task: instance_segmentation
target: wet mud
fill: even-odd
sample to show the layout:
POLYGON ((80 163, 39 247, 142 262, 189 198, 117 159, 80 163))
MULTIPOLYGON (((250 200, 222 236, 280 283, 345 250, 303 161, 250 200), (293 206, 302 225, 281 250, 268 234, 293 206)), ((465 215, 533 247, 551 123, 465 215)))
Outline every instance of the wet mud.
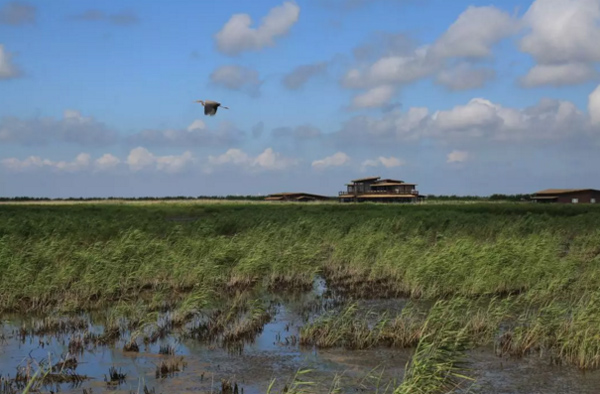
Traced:
MULTIPOLYGON (((209 311, 188 321, 180 321, 169 312, 160 314, 153 329, 145 331, 134 325, 123 322, 107 327, 97 323, 94 316, 86 315, 37 319, 30 317, 4 316, 0 334, 0 394, 20 393, 32 372, 45 366, 48 373, 41 388, 43 392, 88 393, 112 392, 117 393, 241 393, 250 394, 282 392, 293 384, 295 377, 311 383, 308 391, 316 393, 329 393, 334 386, 342 393, 367 392, 392 392, 401 382, 414 349, 383 348, 352 350, 336 347, 324 349, 299 344, 302 327, 329 313, 340 311, 346 306, 344 297, 328 288, 324 279, 315 280, 311 291, 275 298, 262 305, 233 304, 230 308, 209 311)), ((491 346, 466 352, 469 374, 477 380, 469 387, 471 393, 597 393, 600 386, 600 372, 582 372, 572 367, 552 365, 546 358, 533 356, 517 359, 497 356, 491 346)), ((370 298, 354 300, 361 317, 384 313, 393 316, 401 313, 408 300, 401 298, 370 298)))

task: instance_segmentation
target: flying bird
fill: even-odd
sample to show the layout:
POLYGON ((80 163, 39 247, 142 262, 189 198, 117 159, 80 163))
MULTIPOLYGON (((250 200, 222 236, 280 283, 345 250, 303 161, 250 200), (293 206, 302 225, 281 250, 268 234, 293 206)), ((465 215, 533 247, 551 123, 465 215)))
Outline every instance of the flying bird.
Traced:
POLYGON ((220 103, 215 101, 209 100, 204 101, 202 100, 197 100, 194 102, 201 103, 204 107, 204 114, 207 115, 214 116, 217 112, 218 107, 221 107, 225 109, 229 109, 228 107, 220 105, 222 104, 220 103))

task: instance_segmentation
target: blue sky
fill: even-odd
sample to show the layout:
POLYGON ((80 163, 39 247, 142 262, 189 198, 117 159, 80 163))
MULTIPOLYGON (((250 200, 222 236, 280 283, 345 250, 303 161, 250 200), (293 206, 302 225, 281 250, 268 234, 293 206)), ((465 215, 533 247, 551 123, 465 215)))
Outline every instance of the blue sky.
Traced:
POLYGON ((370 174, 414 182, 424 194, 455 194, 530 193, 542 188, 600 187, 596 174, 600 161, 600 95, 598 69, 600 58, 600 0, 471 1, 413 0, 271 0, 214 2, 180 1, 175 3, 127 1, 99 3, 85 0, 41 1, 0 1, 0 196, 136 196, 149 195, 264 194, 291 190, 336 195, 348 180, 370 174), (212 99, 231 107, 206 117, 196 99, 212 99))

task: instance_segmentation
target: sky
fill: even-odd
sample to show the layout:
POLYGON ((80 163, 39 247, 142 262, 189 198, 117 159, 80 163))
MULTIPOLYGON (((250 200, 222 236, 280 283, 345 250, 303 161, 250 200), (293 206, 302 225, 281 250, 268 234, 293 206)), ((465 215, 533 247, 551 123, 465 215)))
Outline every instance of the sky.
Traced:
POLYGON ((59 2, 0 0, 0 196, 60 197, 258 195, 289 191, 336 195, 353 179, 374 175, 416 183, 421 194, 479 195, 529 193, 548 188, 600 188, 600 77, 600 0, 268 0, 212 2, 189 0, 166 2, 63 0, 59 2), (230 107, 207 117, 196 100, 209 99, 230 107))

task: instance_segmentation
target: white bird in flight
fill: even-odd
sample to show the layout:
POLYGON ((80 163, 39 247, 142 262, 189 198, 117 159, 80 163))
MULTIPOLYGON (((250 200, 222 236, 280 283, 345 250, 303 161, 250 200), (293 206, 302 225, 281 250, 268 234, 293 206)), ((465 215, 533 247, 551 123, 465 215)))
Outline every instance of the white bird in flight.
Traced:
POLYGON ((197 100, 194 102, 201 103, 204 107, 204 114, 207 115, 214 116, 217 112, 218 107, 221 107, 225 109, 229 109, 229 107, 223 106, 218 102, 210 100, 197 100))

